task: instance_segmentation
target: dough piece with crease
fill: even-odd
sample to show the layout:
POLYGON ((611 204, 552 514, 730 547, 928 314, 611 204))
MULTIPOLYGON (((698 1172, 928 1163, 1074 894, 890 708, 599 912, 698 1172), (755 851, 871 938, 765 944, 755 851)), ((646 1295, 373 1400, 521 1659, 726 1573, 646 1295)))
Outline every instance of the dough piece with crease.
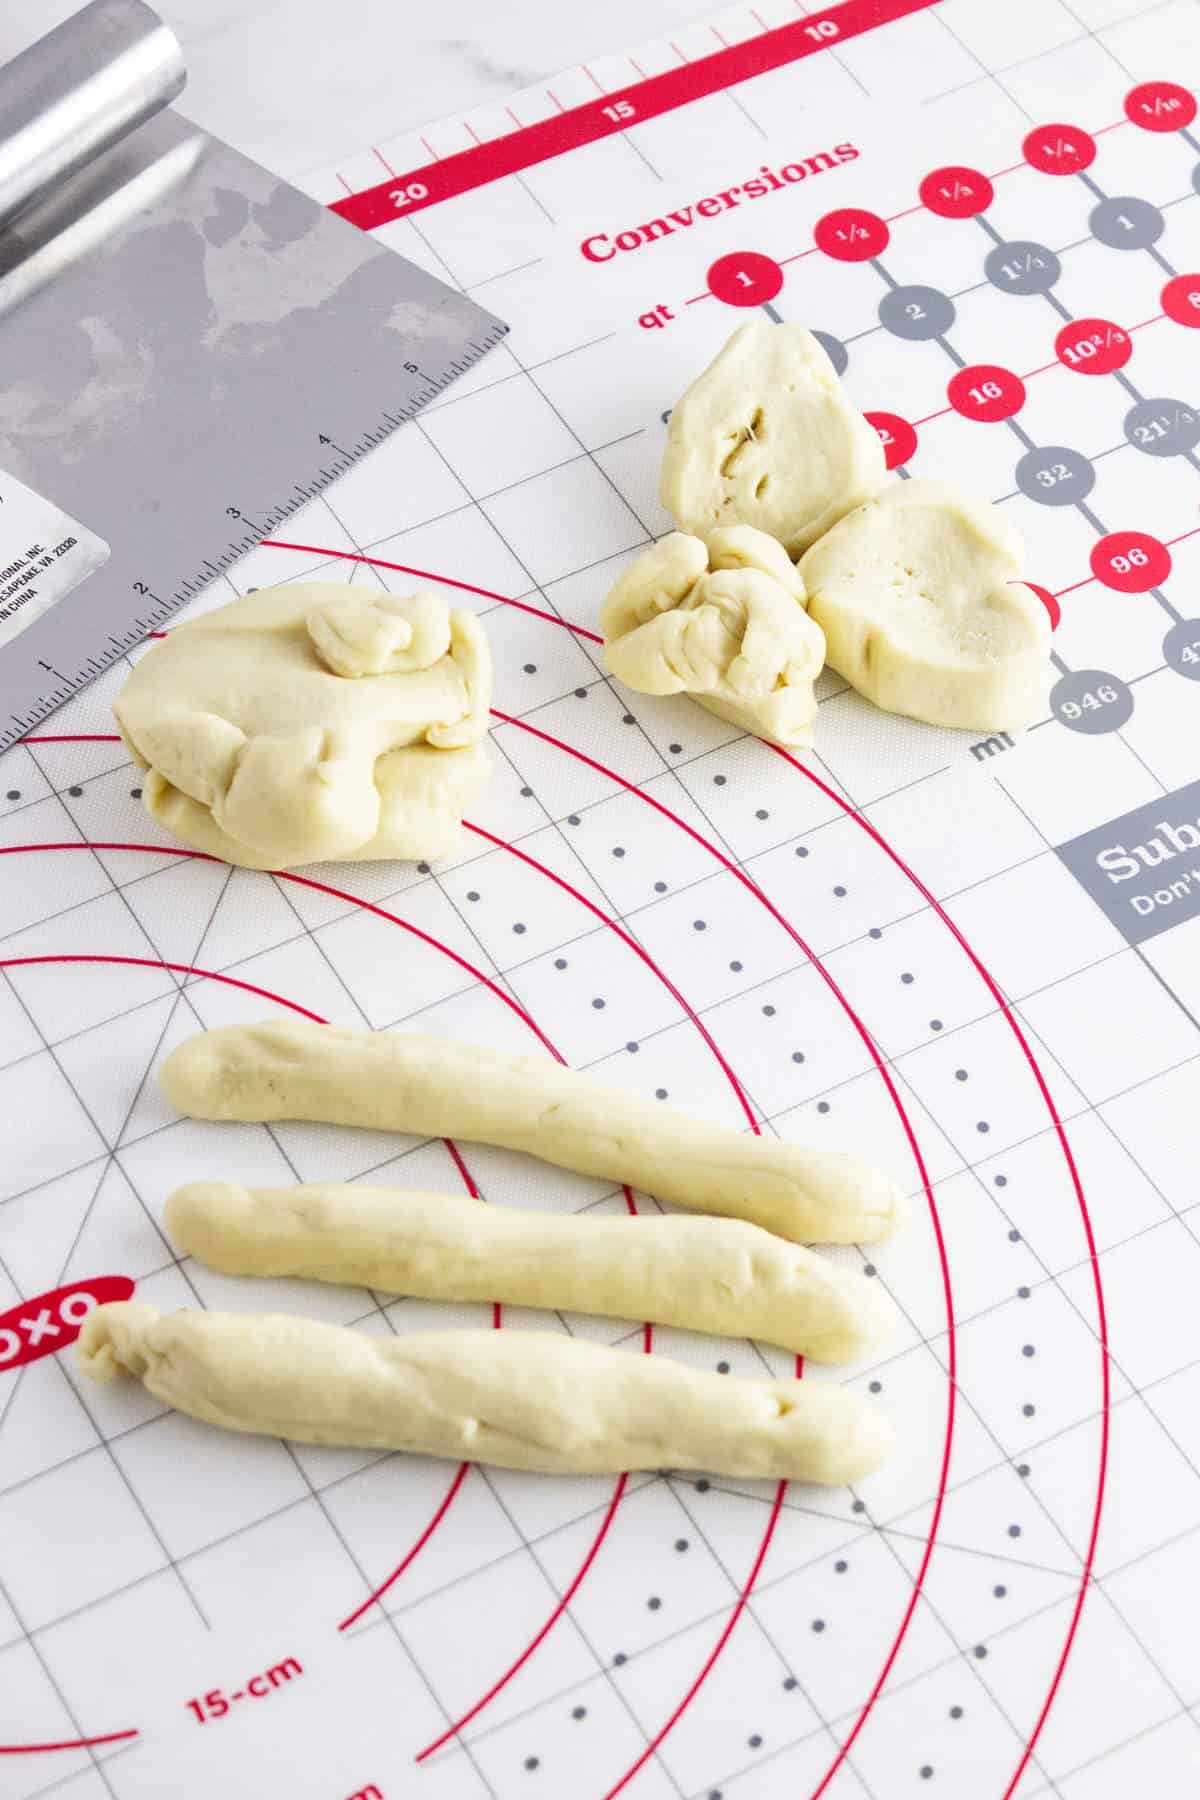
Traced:
POLYGON ((1025 724, 1042 698, 1047 676, 1051 624, 1044 604, 1020 579, 1021 547, 1017 535, 996 506, 970 499, 942 483, 915 479, 890 486, 843 520, 804 556, 800 566, 809 595, 810 612, 826 633, 829 663, 864 696, 882 708, 941 726, 982 731, 1008 730, 1025 724))
POLYGON ((740 524, 754 527, 777 539, 795 558, 846 513, 878 491, 886 476, 884 453, 876 432, 846 398, 830 359, 813 334, 799 324, 773 324, 762 319, 738 328, 709 367, 689 386, 671 413, 659 495, 682 531, 704 537, 716 526, 740 524))
POLYGON ((177 626, 141 658, 113 706, 123 739, 146 774, 142 797, 149 813, 184 842, 243 867, 276 869, 325 860, 440 857, 458 846, 463 811, 487 780, 486 734, 491 687, 490 655, 481 624, 468 612, 450 611, 441 595, 424 591, 405 598, 367 594, 338 583, 306 583, 256 592, 177 626))
POLYGON ((895 1324, 894 1310, 880 1283, 745 1222, 717 1218, 568 1215, 516 1211, 460 1195, 331 1184, 252 1190, 230 1183, 200 1182, 177 1189, 166 1202, 167 1229, 184 1251, 225 1274, 308 1278, 428 1299, 490 1302, 644 1320, 718 1335, 754 1338, 821 1362, 857 1362, 880 1349, 895 1324))
POLYGON ((747 525, 712 529, 705 541, 673 532, 643 551, 621 574, 601 609, 607 668, 630 688, 653 696, 687 692, 708 710, 750 732, 790 747, 809 748, 816 709, 813 685, 824 663, 824 635, 804 610, 804 586, 785 552, 775 540, 747 525))
POLYGON ((275 1436, 305 1443, 394 1450, 558 1474, 614 1473, 638 1470, 695 1469, 744 1478, 790 1479, 835 1485, 856 1482, 882 1464, 893 1445, 890 1424, 872 1404, 849 1390, 818 1381, 746 1380, 695 1370, 667 1360, 539 1332, 458 1330, 382 1338, 287 1315, 229 1315, 187 1310, 166 1316, 136 1301, 102 1304, 84 1322, 77 1351, 83 1372, 101 1382, 125 1373, 139 1378, 153 1396, 202 1421, 237 1432, 275 1436))
POLYGON ((885 1175, 850 1154, 810 1149, 772 1137, 743 1134, 613 1089, 544 1058, 515 1056, 441 1038, 345 1029, 291 1018, 205 1031, 181 1043, 159 1070, 162 1089, 179 1110, 193 1117, 242 1121, 308 1120, 480 1142, 532 1154, 560 1167, 630 1185, 687 1210, 740 1218, 798 1242, 868 1242, 886 1237, 907 1215, 907 1198, 885 1175))

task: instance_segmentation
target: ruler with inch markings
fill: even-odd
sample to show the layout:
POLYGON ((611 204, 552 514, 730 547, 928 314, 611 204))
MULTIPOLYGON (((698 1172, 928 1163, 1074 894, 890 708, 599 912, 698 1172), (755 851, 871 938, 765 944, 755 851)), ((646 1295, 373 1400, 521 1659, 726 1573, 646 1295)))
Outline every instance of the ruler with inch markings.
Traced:
MULTIPOLYGON (((508 328, 490 314, 160 103, 138 123, 0 225, 0 751, 17 741, 361 459, 497 344, 508 328)), ((61 30, 77 35, 91 17, 102 36, 58 43, 48 64, 51 86, 88 76, 116 38, 143 53, 164 29, 136 0, 102 0, 61 30)), ((16 102, 32 85, 22 58, 0 73, 0 191, 16 102)), ((114 92, 128 76, 113 68, 114 92)))

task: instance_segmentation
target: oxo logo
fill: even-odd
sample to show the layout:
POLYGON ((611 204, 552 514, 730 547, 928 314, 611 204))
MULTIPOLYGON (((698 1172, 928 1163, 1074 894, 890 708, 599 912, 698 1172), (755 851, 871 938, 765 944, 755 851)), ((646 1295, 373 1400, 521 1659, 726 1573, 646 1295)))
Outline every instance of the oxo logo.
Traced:
POLYGON ((0 1373, 16 1368, 62 1349, 75 1341, 88 1314, 102 1303, 130 1299, 135 1285, 128 1277, 108 1276, 71 1284, 23 1302, 0 1316, 0 1373))

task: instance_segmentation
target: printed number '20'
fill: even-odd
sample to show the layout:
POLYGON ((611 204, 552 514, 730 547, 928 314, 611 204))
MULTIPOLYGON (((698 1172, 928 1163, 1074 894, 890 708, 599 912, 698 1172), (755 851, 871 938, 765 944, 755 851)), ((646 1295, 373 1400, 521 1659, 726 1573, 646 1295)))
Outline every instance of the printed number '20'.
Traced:
POLYGON ((428 187, 419 181, 415 181, 390 191, 389 197, 398 211, 407 205, 424 200, 428 197, 428 187))

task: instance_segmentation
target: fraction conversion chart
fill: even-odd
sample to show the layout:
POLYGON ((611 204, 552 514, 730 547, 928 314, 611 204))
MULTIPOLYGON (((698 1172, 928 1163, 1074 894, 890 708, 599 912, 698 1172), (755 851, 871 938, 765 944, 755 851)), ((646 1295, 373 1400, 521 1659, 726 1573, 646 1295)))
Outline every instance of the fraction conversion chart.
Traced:
POLYGON ((345 218, 478 298, 513 328, 505 343, 199 599, 203 609, 255 588, 316 576, 401 595, 430 584, 484 619, 496 667, 492 779, 453 861, 251 874, 194 856, 154 828, 108 709, 126 670, 107 675, 0 760, 0 1797, 302 1796, 316 1800, 882 1800, 1183 1799, 1200 1789, 1200 1691, 1192 1615, 1200 1570, 1200 1262, 1196 1185, 1200 1002, 1200 12, 1186 0, 855 0, 820 11, 764 0, 438 125, 348 152, 306 184, 345 218), (893 1461, 854 1491, 672 1475, 566 1480, 219 1434, 168 1410, 137 1386, 81 1383, 71 1345, 95 1303, 134 1294, 159 1307, 298 1312, 381 1336, 453 1324, 576 1336, 737 1376, 793 1372, 781 1352, 627 1321, 422 1302, 348 1288, 226 1278, 178 1255, 161 1222, 165 1196, 184 1180, 355 1180, 470 1192, 491 1206, 648 1213, 657 1202, 489 1149, 304 1125, 216 1126, 176 1118, 154 1081, 164 1055, 201 1027, 288 1014, 532 1051, 731 1128, 858 1150, 912 1195, 913 1223, 880 1248, 831 1252, 888 1288, 902 1325, 873 1365, 803 1373, 870 1393, 897 1429, 893 1461), (656 486, 670 408, 738 325, 765 318, 811 327, 882 440, 893 479, 942 478, 1003 509, 1054 627, 1045 696, 1026 733, 954 734, 874 711, 826 674, 812 756, 775 751, 686 702, 631 695, 605 674, 596 623, 606 590, 640 547, 671 528, 656 486))

